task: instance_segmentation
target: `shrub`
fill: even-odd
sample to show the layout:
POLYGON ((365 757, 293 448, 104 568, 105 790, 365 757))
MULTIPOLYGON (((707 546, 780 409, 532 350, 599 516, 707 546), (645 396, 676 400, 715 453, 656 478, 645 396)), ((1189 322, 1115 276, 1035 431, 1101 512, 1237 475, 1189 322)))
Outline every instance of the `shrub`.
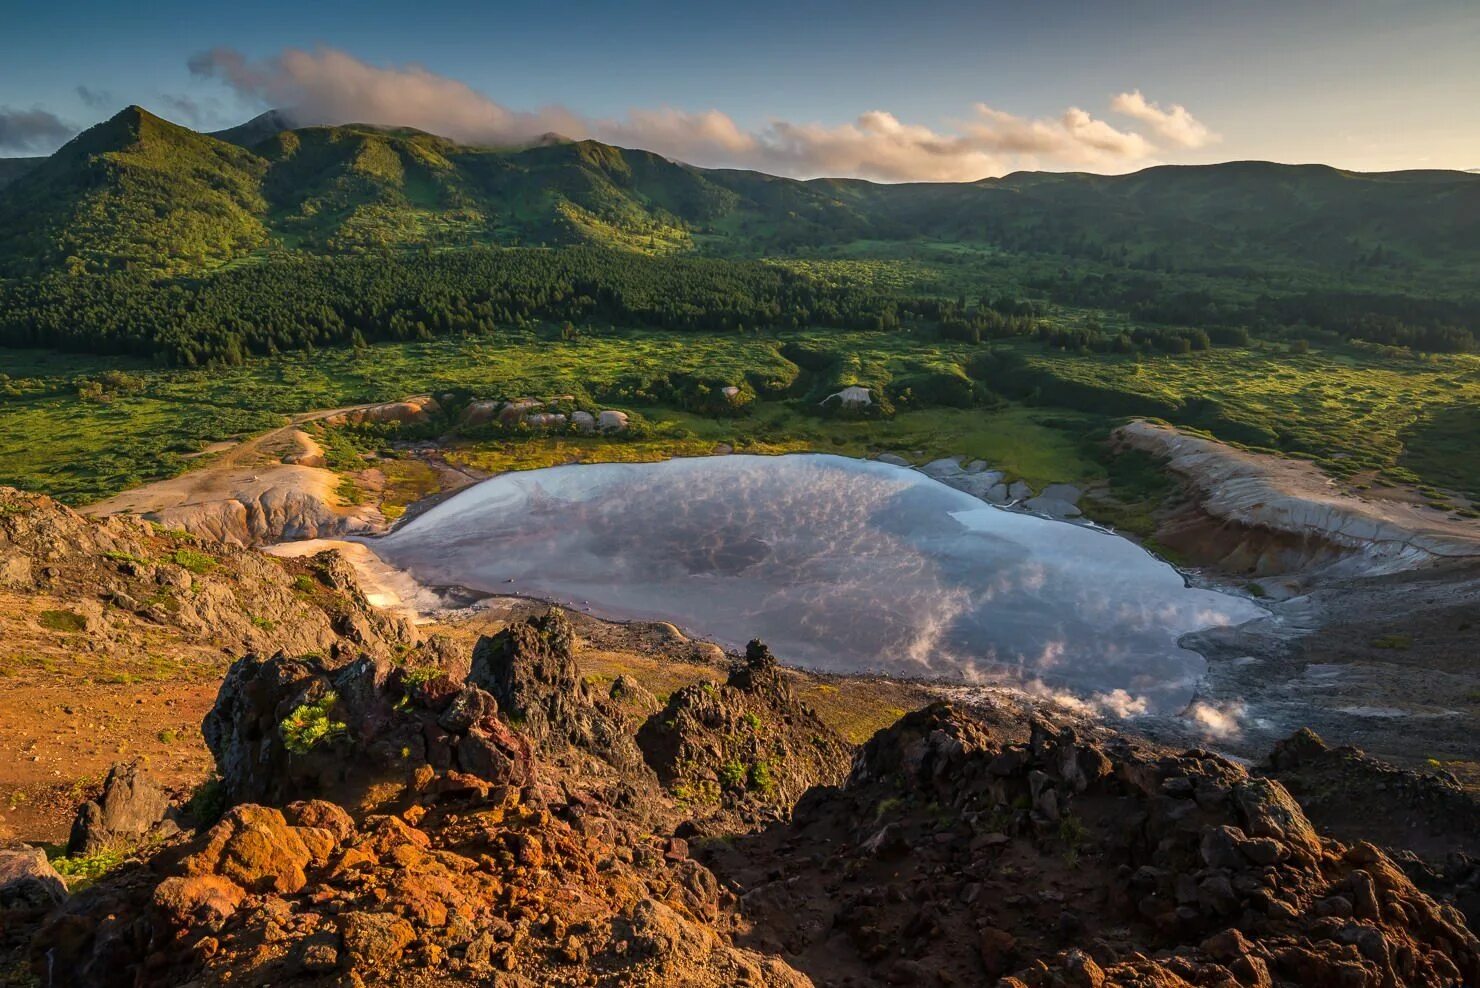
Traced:
POLYGON ((745 768, 737 761, 729 761, 719 769, 719 783, 726 788, 735 789, 741 788, 745 785, 747 776, 745 768))
POLYGON ((346 734, 347 725, 332 718, 331 712, 338 702, 337 694, 329 690, 318 701, 302 704, 290 713, 281 723, 279 729, 285 745, 291 753, 305 754, 321 742, 346 734))
POLYGON ((185 806, 185 815, 199 827, 211 826, 223 815, 227 808, 227 797, 224 786, 218 777, 212 777, 199 784, 191 795, 185 806))
POLYGON ((215 558, 205 553, 189 548, 182 547, 175 552, 172 557, 173 562, 190 572, 200 576, 206 574, 217 568, 219 564, 215 558))
POLYGON ((764 761, 759 761, 750 766, 747 780, 748 786, 752 791, 764 794, 770 793, 774 788, 775 782, 768 763, 764 761))

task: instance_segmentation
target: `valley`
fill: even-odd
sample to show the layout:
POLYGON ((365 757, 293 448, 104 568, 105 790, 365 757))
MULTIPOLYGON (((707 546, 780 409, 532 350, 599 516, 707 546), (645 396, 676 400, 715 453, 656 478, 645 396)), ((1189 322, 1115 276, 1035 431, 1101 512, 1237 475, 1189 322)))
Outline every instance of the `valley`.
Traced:
POLYGON ((893 184, 704 168, 584 139, 476 147, 403 126, 295 126, 279 112, 221 132, 195 131, 132 105, 44 158, 0 159, 0 711, 0 969, 0 984, 278 984, 830 984, 1163 985, 1456 984, 1479 977, 1480 635, 1480 175, 1442 170, 1377 173, 1255 162, 893 184))

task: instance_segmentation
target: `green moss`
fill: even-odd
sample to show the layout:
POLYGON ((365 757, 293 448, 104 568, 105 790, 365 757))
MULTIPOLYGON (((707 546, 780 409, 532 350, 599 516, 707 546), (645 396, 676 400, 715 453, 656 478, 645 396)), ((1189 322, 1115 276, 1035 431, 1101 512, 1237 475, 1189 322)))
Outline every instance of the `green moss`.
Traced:
POLYGON ((44 628, 49 630, 67 633, 76 633, 85 630, 86 624, 85 619, 80 615, 69 610, 44 610, 38 616, 38 623, 44 628))
POLYGON ((219 565, 218 559, 210 555, 191 548, 182 547, 176 550, 171 558, 173 562, 190 572, 199 575, 205 575, 215 570, 219 565))

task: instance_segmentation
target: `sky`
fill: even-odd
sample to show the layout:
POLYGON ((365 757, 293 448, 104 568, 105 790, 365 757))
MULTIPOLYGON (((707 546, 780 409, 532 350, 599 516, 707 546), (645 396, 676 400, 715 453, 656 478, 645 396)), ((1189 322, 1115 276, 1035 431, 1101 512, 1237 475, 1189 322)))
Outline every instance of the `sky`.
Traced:
POLYGON ((229 5, 159 0, 147 5, 0 0, 0 155, 43 154, 132 102, 197 130, 230 127, 272 106, 286 109, 302 124, 359 122, 414 126, 476 145, 520 143, 550 132, 647 149, 707 167, 745 167, 794 176, 849 175, 885 181, 971 180, 1021 169, 1125 172, 1155 164, 1250 159, 1325 163, 1358 170, 1480 167, 1480 0, 1075 0, 882 3, 798 0, 717 5, 695 2, 404 3, 265 0, 229 5))

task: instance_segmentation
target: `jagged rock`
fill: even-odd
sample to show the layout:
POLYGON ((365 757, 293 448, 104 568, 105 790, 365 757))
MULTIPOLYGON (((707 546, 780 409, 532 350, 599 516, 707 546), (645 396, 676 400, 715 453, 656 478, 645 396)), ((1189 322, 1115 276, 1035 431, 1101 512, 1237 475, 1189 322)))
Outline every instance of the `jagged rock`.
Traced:
POLYGON ((748 645, 745 660, 733 668, 725 685, 695 684, 673 693, 664 709, 646 719, 636 735, 644 757, 666 786, 675 791, 712 790, 731 803, 747 799, 776 807, 790 807, 810 786, 840 782, 847 769, 850 747, 796 698, 768 648, 757 640, 748 645))
POLYGON ((170 809, 170 801, 167 793, 144 777, 137 763, 117 763, 110 769, 99 798, 82 804, 73 823, 67 849, 69 856, 92 854, 108 846, 139 841, 162 826, 170 809))
POLYGON ((203 735, 217 761, 223 787, 231 800, 278 803, 329 796, 354 804, 387 787, 396 792, 413 784, 417 770, 424 765, 439 773, 452 767, 456 750, 460 768, 488 785, 525 784, 532 776, 528 745, 497 720, 497 703, 474 685, 459 688, 444 676, 422 681, 409 680, 403 669, 365 659, 335 670, 315 660, 295 660, 280 655, 266 660, 250 656, 233 664, 203 725, 203 735))
POLYGON ((228 878, 214 873, 188 876, 171 876, 160 883, 153 894, 152 905, 160 922, 170 929, 179 930, 194 928, 217 929, 236 912, 247 894, 242 887, 228 878))
POLYGON ((404 949, 416 938, 415 930, 407 921, 391 913, 377 913, 355 912, 345 918, 342 934, 347 964, 350 968, 371 970, 396 961, 404 949))
POLYGON ((1073 730, 1035 720, 1025 741, 1003 738, 960 710, 940 704, 907 715, 864 745, 843 788, 815 790, 798 803, 790 822, 724 845, 705 845, 703 859, 724 879, 755 889, 744 898, 754 938, 783 944, 795 967, 866 985, 924 975, 943 983, 970 984, 1005 975, 1002 985, 1394 985, 1465 984, 1480 978, 1480 945, 1454 910, 1425 897, 1375 846, 1342 847, 1316 837, 1299 806, 1283 788, 1209 752, 1161 753, 1083 739, 1073 730), (877 944, 896 944, 912 965, 883 964, 877 944), (828 849, 813 860, 798 852, 804 847, 828 849), (786 881, 772 882, 781 859, 786 881))
POLYGON ((622 674, 614 680, 608 694, 611 700, 622 705, 625 709, 633 711, 645 717, 657 711, 661 706, 655 696, 630 675, 622 674))
POLYGON ((0 910, 44 910, 65 902, 68 895, 66 884, 51 865, 42 849, 25 846, 9 849, 0 849, 0 910))
POLYGON ((1480 801, 1446 774, 1405 770, 1378 760, 1351 746, 1330 747, 1311 730, 1303 729, 1276 745, 1260 770, 1286 787, 1321 831, 1348 842, 1366 841, 1390 849, 1399 865, 1418 886, 1438 898, 1452 900, 1474 926, 1480 923, 1480 801))
POLYGON ((490 693, 506 716, 519 725, 521 731, 548 752, 554 747, 572 746, 589 752, 624 770, 640 766, 643 762, 620 711, 609 699, 598 696, 580 674, 574 658, 574 632, 564 612, 552 607, 547 614, 514 624, 493 636, 480 639, 475 647, 468 681, 490 693))

